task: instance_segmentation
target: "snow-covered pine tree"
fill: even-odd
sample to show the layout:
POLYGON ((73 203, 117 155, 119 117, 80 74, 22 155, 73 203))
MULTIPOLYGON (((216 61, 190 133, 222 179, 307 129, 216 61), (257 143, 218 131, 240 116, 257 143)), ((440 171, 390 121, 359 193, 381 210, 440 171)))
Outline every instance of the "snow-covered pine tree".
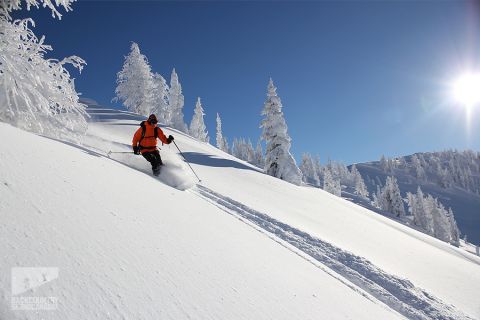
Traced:
POLYGON ((386 173, 393 173, 394 170, 396 166, 396 160, 394 159, 386 158, 383 154, 380 160, 380 168, 386 173))
MULTIPOLYGON (((309 159, 309 154, 307 153, 303 153, 302 156, 302 160, 299 167, 302 173, 302 181, 306 183, 309 183, 309 177, 311 174, 309 159)), ((311 161, 311 156, 310 159, 311 161)), ((313 168, 313 163, 312 166, 313 168)))
POLYGON ((353 181, 355 189, 355 194, 359 195, 360 197, 365 199, 369 199, 369 193, 364 181, 360 173, 354 164, 351 168, 351 174, 353 181))
POLYGON ((247 161, 248 158, 247 143, 244 137, 237 140, 237 149, 236 154, 237 152, 237 157, 243 160, 247 161))
POLYGON ((325 169, 328 169, 330 173, 333 178, 340 178, 340 174, 339 167, 338 167, 336 162, 331 160, 332 159, 328 159, 327 163, 325 167, 325 169))
POLYGON ((249 138, 248 141, 244 138, 235 138, 233 143, 232 146, 232 155, 238 158, 253 164, 255 163, 255 151, 251 142, 249 138))
POLYGON ((175 69, 173 69, 171 75, 169 94, 168 96, 170 115, 170 123, 172 127, 188 134, 188 129, 184 121, 183 106, 184 108, 184 97, 182 93, 182 88, 177 75, 175 69))
POLYGON ((189 132, 193 137, 203 142, 209 142, 208 131, 207 133, 206 127, 204 121, 204 114, 205 116, 204 110, 202 106, 200 97, 198 97, 194 111, 194 114, 190 125, 189 132))
POLYGON ((442 204, 437 200, 439 199, 433 198, 430 194, 427 197, 427 202, 429 206, 433 220, 434 237, 446 242, 450 242, 451 238, 451 233, 450 222, 447 216, 448 212, 442 204))
POLYGON ((450 230, 450 243, 458 247, 460 244, 460 232, 454 217, 454 213, 450 207, 447 214, 447 218, 449 222, 450 230))
POLYGON ((332 194, 340 197, 341 195, 341 187, 340 180, 334 178, 331 172, 331 167, 330 169, 328 166, 324 168, 323 176, 324 176, 323 186, 323 190, 324 190, 332 194))
MULTIPOLYGON (((79 102, 79 96, 75 89, 74 82, 64 65, 70 64, 81 71, 86 62, 77 56, 67 57, 60 61, 55 59, 45 59, 45 53, 53 49, 44 43, 44 37, 38 39, 28 25, 34 26, 34 20, 28 19, 11 21, 10 12, 20 8, 22 1, 16 0, 2 0, 0 6, 0 120, 21 128, 57 138, 78 140, 85 132, 87 128, 85 106, 79 102)), ((54 17, 61 17, 55 5, 46 0, 39 2, 44 6, 50 8, 54 17)), ((63 6, 67 11, 71 10, 70 1, 65 0, 56 2, 57 6, 63 6)), ((38 7, 39 1, 26 0, 27 8, 32 5, 38 7)))
POLYGON ((318 186, 320 182, 319 179, 318 174, 313 161, 312 156, 308 153, 304 153, 302 156, 302 161, 300 167, 300 169, 302 173, 302 179, 305 183, 309 183, 315 186, 318 186))
POLYGON ((242 149, 241 142, 239 138, 234 138, 231 147, 231 154, 235 157, 241 159, 243 157, 241 153, 242 149))
POLYGON ((216 145, 218 149, 223 150, 223 142, 224 142, 222 130, 222 124, 220 116, 218 112, 217 111, 216 118, 216 145))
POLYGON ((156 114, 158 121, 166 125, 171 125, 171 116, 169 104, 168 99, 168 94, 169 89, 166 81, 161 74, 155 73, 153 76, 154 89, 153 92, 154 105, 152 111, 152 113, 156 114))
POLYGON ((226 139, 223 135, 222 130, 222 122, 219 113, 217 113, 216 122, 216 140, 217 148, 218 148, 223 151, 228 153, 229 151, 229 149, 228 144, 226 139))
POLYGON ((153 112, 156 104, 154 92, 155 92, 155 84, 151 68, 145 55, 142 54, 137 43, 132 42, 130 52, 126 57, 121 71, 117 72, 117 86, 115 92, 117 96, 113 99, 122 101, 124 106, 130 111, 145 116, 147 116, 153 112))
POLYGON ((245 145, 246 153, 246 158, 245 160, 253 164, 255 160, 255 151, 253 147, 253 145, 250 139, 249 138, 245 145))
POLYGON ((440 168, 437 175, 438 175, 439 181, 440 186, 444 188, 448 188, 452 186, 454 184, 452 175, 450 171, 446 168, 441 168, 440 166, 440 168))
POLYGON ((409 212, 413 215, 413 223, 418 226, 424 230, 429 234, 433 235, 433 219, 431 215, 431 210, 428 210, 426 204, 424 194, 419 186, 416 194, 407 193, 407 198, 408 208, 409 212))
POLYGON ((257 142, 257 144, 255 150, 255 156, 254 165, 260 168, 264 168, 265 161, 264 159, 263 150, 260 138, 257 142))
POLYGON ((317 185, 315 186, 320 187, 322 186, 323 175, 323 171, 322 166, 320 162, 320 158, 318 154, 313 157, 313 160, 315 171, 317 174, 319 181, 317 185))
POLYGON ((234 138, 232 143, 231 150, 231 154, 235 157, 240 159, 240 155, 239 140, 236 138, 234 138))
POLYGON ((282 110, 282 103, 276 92, 276 89, 271 78, 268 85, 267 99, 262 112, 264 118, 261 123, 262 133, 262 139, 266 142, 265 163, 264 171, 268 174, 291 183, 299 185, 301 181, 302 174, 289 150, 291 146, 291 139, 287 132, 287 127, 282 110))
POLYGON ((406 195, 406 200, 408 211, 413 217, 413 222, 415 225, 419 225, 418 218, 416 218, 417 212, 417 201, 416 194, 410 193, 412 192, 407 192, 406 195))
POLYGON ((226 137, 223 137, 223 146, 224 150, 223 151, 227 153, 230 153, 230 147, 228 141, 226 137))
POLYGON ((420 161, 419 157, 416 156, 418 155, 412 155, 411 159, 414 172, 415 175, 417 179, 421 181, 425 181, 426 177, 425 171, 422 165, 422 161, 420 161))
POLYGON ((342 183, 346 185, 354 183, 353 182, 352 176, 345 164, 336 161, 328 160, 326 167, 328 167, 333 178, 340 181, 340 183, 342 183))
POLYGON ((240 149, 240 154, 241 152, 240 158, 243 160, 247 161, 248 157, 248 151, 247 142, 245 138, 241 138, 240 141, 240 145, 239 143, 240 149))
POLYGON ((381 185, 376 184, 376 191, 372 193, 372 205, 377 208, 380 209, 384 208, 386 206, 383 204, 382 189, 380 186, 381 185))
POLYGON ((402 217, 405 216, 405 212, 404 207, 403 200, 400 193, 396 178, 392 176, 387 176, 386 183, 381 195, 383 199, 382 202, 383 205, 381 209, 386 211, 392 213, 398 217, 402 217))

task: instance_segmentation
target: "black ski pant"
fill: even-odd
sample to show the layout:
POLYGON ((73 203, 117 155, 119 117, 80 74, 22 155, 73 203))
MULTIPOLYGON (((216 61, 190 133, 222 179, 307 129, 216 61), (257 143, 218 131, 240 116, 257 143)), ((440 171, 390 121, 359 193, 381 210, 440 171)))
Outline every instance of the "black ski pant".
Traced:
POLYGON ((152 167, 153 174, 157 176, 160 174, 160 166, 163 165, 162 160, 161 158, 158 150, 154 150, 156 151, 146 152, 142 153, 142 155, 147 161, 151 163, 152 167))

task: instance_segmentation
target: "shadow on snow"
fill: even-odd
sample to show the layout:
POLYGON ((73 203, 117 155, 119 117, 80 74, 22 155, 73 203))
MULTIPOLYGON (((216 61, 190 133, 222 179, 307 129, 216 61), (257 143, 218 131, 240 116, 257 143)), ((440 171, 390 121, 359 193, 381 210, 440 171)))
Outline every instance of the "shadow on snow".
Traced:
POLYGON ((226 168, 229 167, 255 171, 259 171, 254 169, 239 162, 227 159, 222 158, 218 158, 212 155, 194 152, 184 152, 183 154, 188 162, 195 164, 206 166, 215 167, 222 167, 226 168))

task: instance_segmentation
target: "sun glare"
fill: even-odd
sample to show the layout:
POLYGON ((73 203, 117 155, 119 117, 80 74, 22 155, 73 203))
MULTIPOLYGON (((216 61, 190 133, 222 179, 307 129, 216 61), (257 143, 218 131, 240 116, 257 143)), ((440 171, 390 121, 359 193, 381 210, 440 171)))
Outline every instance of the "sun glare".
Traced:
POLYGON ((469 108, 480 105, 480 74, 464 74, 458 78, 455 82, 453 86, 453 94, 456 101, 460 103, 464 106, 469 108))

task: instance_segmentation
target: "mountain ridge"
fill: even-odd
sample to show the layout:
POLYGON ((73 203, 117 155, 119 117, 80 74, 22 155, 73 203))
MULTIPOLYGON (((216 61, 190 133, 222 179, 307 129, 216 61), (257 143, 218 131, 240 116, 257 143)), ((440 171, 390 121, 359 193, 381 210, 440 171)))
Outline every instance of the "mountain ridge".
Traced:
MULTIPOLYGON (((427 171, 421 179, 416 176, 417 170, 412 164, 412 158, 416 157, 425 158, 433 158, 448 154, 475 154, 477 158, 476 161, 477 168, 480 167, 480 157, 478 153, 470 150, 461 151, 448 150, 439 152, 418 152, 414 154, 390 159, 385 159, 382 165, 382 160, 354 164, 364 179, 369 192, 374 193, 377 187, 384 184, 387 176, 392 176, 396 178, 403 197, 405 197, 407 192, 416 193, 418 187, 421 187, 422 191, 435 197, 445 206, 452 208, 460 230, 464 235, 466 234, 469 241, 480 246, 480 194, 466 189, 458 185, 454 184, 447 187, 442 186, 440 178, 429 170, 424 170, 429 166, 424 164, 420 168, 418 173, 422 174, 422 170, 427 171), (397 164, 389 168, 388 162, 397 164)), ((480 178, 479 169, 469 175, 472 177, 473 184, 470 188, 478 188, 480 185, 480 178)))

